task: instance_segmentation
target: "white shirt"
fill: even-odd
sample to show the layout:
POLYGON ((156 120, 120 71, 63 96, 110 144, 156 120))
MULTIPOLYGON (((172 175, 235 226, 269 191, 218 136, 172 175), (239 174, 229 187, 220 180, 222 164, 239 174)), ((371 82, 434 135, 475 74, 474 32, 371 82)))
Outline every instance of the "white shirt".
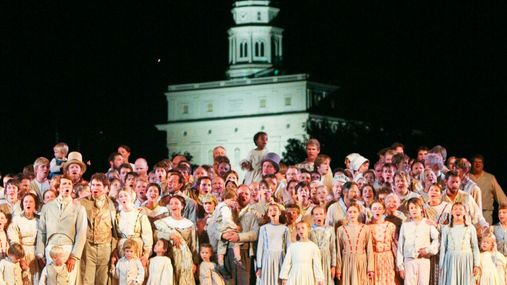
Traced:
POLYGON ((438 253, 439 245, 439 231, 433 226, 428 224, 428 220, 424 218, 419 222, 411 221, 403 223, 400 230, 397 253, 396 259, 398 270, 404 270, 404 258, 418 258, 420 249, 425 249, 430 254, 434 255, 438 253))

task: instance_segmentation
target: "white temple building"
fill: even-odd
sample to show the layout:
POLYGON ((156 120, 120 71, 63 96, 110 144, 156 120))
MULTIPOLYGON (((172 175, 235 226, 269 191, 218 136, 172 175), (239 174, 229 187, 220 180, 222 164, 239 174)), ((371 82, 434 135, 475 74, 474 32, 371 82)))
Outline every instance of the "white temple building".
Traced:
MULTIPOLYGON (((234 169, 239 169, 239 161, 245 157, 251 149, 255 148, 253 141, 254 134, 259 131, 267 132, 269 138, 267 148, 281 156, 288 139, 293 138, 301 139, 306 134, 305 127, 309 119, 320 120, 325 117, 315 112, 319 103, 328 102, 326 98, 335 93, 339 87, 310 81, 308 74, 278 75, 278 67, 283 56, 282 41, 282 29, 271 25, 272 20, 278 15, 279 9, 271 6, 268 0, 235 1, 232 10, 235 26, 229 29, 229 67, 226 73, 227 79, 220 81, 169 85, 165 94, 168 105, 167 123, 157 125, 158 130, 166 132, 167 144, 170 153, 187 151, 193 155, 193 164, 212 164, 212 149, 219 145, 224 146, 234 169)), ((336 122, 341 119, 328 118, 336 122)))

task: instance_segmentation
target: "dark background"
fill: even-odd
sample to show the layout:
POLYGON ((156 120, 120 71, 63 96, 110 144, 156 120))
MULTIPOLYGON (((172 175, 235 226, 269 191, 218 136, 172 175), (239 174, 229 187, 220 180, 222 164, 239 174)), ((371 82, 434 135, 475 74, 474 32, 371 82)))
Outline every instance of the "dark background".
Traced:
MULTIPOLYGON (((41 1, 11 1, 0 6, 3 38, 0 42, 2 72, 0 90, 2 101, 0 115, 0 169, 3 173, 17 171, 40 155, 52 158, 52 148, 56 141, 66 141, 72 150, 81 150, 85 160, 92 160, 92 170, 103 171, 107 168, 107 155, 123 142, 133 147, 133 157, 146 156, 151 164, 167 155, 164 134, 156 131, 154 124, 165 122, 167 109, 164 94, 168 84, 224 79, 227 66, 227 29, 233 25, 231 14, 232 1, 131 1, 95 3, 45 0, 41 1)), ((419 145, 441 144, 448 148, 449 155, 468 156, 479 152, 486 156, 486 168, 496 174, 504 188, 507 154, 505 94, 507 40, 505 7, 492 3, 443 3, 374 1, 370 2, 325 0, 296 2, 287 0, 274 3, 281 8, 276 24, 284 28, 284 69, 286 73, 309 73, 312 80, 342 86, 338 94, 341 108, 336 116, 375 123, 393 131, 392 141, 411 142, 406 148, 411 156, 419 145), (401 129, 417 129, 425 133, 418 144, 404 139, 401 129)), ((371 153, 385 146, 372 143, 370 149, 358 150, 371 153)))

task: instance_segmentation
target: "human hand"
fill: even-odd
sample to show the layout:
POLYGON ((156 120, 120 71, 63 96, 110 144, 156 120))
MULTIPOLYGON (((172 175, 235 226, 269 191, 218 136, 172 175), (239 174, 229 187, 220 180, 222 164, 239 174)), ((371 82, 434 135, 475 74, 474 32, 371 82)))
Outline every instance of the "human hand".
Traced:
POLYGON ((176 248, 180 248, 182 243, 182 241, 180 237, 176 234, 172 234, 174 235, 170 235, 172 236, 170 237, 173 243, 173 244, 176 248))
POLYGON ((256 273, 256 277, 259 278, 260 278, 262 271, 261 269, 257 269, 256 273))
POLYGON ((375 272, 372 271, 368 272, 368 277, 369 279, 373 279, 375 274, 373 273, 375 272))
POLYGON ((336 271, 336 275, 335 273, 337 279, 340 280, 341 280, 341 273, 339 270, 337 273, 336 271))
POLYGON ((419 258, 426 257, 429 255, 426 249, 424 248, 422 248, 418 250, 418 254, 419 254, 418 256, 419 258))
POLYGON ((474 267, 473 270, 473 275, 475 276, 479 276, 481 273, 481 269, 478 267, 474 267))
POLYGON ((68 272, 69 272, 73 271, 76 261, 73 257, 70 257, 68 258, 66 263, 68 272))
POLYGON ((140 259, 141 262, 144 268, 147 268, 148 262, 148 258, 146 256, 142 256, 140 259))
POLYGON ((286 285, 287 284, 287 280, 286 279, 282 279, 282 285, 286 285))
POLYGON ((197 268, 196 264, 193 264, 192 267, 192 271, 195 275, 196 270, 197 272, 197 268))
POLYGON ((45 266, 45 261, 44 257, 39 257, 41 256, 37 257, 36 258, 36 259, 39 265, 39 268, 44 268, 45 266))
POLYGON ((332 266, 334 267, 331 267, 331 279, 334 279, 336 274, 336 267, 332 266))
POLYGON ((399 273, 400 277, 403 279, 405 279, 405 274, 404 270, 400 270, 399 273))
POLYGON ((29 269, 29 266, 26 260, 24 259, 26 258, 23 258, 19 260, 20 266, 23 271, 25 271, 29 269))

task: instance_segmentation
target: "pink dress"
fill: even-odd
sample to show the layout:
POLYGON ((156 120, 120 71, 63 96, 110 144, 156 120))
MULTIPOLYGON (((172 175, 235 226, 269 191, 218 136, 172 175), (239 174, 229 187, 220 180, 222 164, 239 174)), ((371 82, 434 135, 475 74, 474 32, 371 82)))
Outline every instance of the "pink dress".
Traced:
POLYGON ((396 227, 393 223, 386 221, 378 224, 370 224, 369 226, 371 234, 373 247, 373 254, 375 273, 373 280, 373 284, 378 285, 388 285, 395 284, 395 263, 396 241, 396 227))

